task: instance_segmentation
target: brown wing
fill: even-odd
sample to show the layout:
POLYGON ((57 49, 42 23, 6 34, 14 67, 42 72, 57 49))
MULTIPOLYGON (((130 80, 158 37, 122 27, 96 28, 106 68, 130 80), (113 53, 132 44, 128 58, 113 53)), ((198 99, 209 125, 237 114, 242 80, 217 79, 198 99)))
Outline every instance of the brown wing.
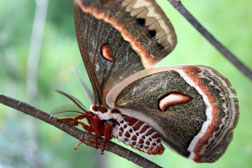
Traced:
POLYGON ((232 97, 235 92, 231 87, 230 82, 217 72, 211 68, 203 66, 198 66, 178 66, 151 68, 141 71, 127 78, 112 89, 107 96, 107 103, 110 107, 119 109, 121 113, 138 119, 147 123, 157 130, 168 144, 181 154, 190 158, 197 162, 212 162, 218 159, 225 151, 232 138, 233 130, 237 123, 239 113, 238 108, 238 103, 236 98, 232 97))
POLYGON ((149 0, 75 0, 75 5, 74 9, 75 17, 75 25, 78 42, 82 57, 90 79, 92 84, 96 105, 102 105, 106 106, 105 98, 107 93, 113 86, 134 73, 154 65, 172 51, 176 44, 176 36, 173 28, 168 19, 155 1, 149 0))

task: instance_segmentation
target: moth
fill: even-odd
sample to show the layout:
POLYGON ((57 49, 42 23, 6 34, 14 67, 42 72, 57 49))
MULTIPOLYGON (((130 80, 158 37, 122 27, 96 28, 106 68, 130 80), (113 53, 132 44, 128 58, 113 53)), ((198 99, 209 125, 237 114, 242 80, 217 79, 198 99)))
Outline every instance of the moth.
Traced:
POLYGON ((214 162, 224 153, 232 139, 233 131, 237 123, 239 114, 238 107, 238 100, 234 97, 235 91, 228 80, 215 70, 207 66, 195 65, 187 65, 156 67, 153 66, 169 54, 176 46, 177 38, 173 27, 168 18, 154 0, 74 0, 74 16, 76 33, 79 47, 93 90, 94 103, 88 110, 74 97, 61 91, 59 92, 72 100, 84 112, 73 118, 62 118, 57 121, 65 121, 76 125, 80 125, 86 130, 95 134, 95 140, 97 148, 97 136, 104 136, 102 147, 103 152, 106 141, 115 138, 127 145, 149 154, 162 154, 164 150, 163 142, 167 144, 178 153, 196 162, 214 162), (88 124, 83 123, 80 119, 87 119, 88 124))

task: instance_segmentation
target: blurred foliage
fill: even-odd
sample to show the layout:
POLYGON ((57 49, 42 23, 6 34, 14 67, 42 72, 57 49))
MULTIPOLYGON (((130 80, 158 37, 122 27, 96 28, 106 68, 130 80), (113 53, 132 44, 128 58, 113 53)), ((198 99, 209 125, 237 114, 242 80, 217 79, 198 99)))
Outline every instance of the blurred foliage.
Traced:
MULTIPOLYGON (((166 167, 202 167, 221 168, 226 167, 233 168, 240 167, 247 168, 252 167, 252 130, 252 115, 250 111, 252 88, 252 83, 221 55, 175 10, 165 0, 158 0, 174 25, 178 38, 178 44, 176 48, 160 65, 195 64, 207 65, 215 68, 230 80, 237 92, 240 104, 240 119, 234 134, 234 139, 224 156, 214 164, 196 164, 183 158, 168 148, 162 156, 150 156, 144 155, 160 165, 166 167)), ((0 104, 0 168, 10 168, 33 167, 34 157, 38 159, 41 167, 65 168, 70 167, 96 167, 99 159, 100 151, 86 146, 82 144, 77 151, 73 151, 73 147, 78 141, 49 125, 4 106, 0 104)), ((84 81, 88 83, 88 79, 79 52, 75 36, 73 20, 73 0, 51 0, 49 4, 47 21, 42 45, 39 69, 39 93, 38 108, 51 113, 56 108, 70 102, 52 90, 56 88, 63 90, 77 97, 88 107, 90 102, 78 81, 70 70, 73 65, 81 75, 84 81)), ((26 78, 27 60, 35 8, 35 2, 31 0, 24 0, 20 1, 0 1, 0 93, 28 102, 26 90, 26 78)), ((252 1, 248 0, 235 1, 225 0, 207 0, 201 1, 182 1, 185 5, 202 24, 245 63, 252 69, 251 47, 252 43, 252 1)), ((102 156, 104 164, 111 168, 120 166, 120 168, 138 167, 124 159, 107 152, 102 156)))

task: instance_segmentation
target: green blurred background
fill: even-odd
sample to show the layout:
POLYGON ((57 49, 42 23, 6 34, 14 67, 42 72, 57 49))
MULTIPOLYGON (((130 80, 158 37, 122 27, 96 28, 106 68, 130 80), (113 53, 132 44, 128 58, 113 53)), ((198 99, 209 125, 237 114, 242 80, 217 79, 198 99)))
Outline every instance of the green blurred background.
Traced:
MULTIPOLYGON (((1 0, 0 5, 0 94, 4 94, 32 104, 47 112, 52 113, 55 108, 70 102, 66 99, 52 90, 56 88, 63 90, 79 98, 88 107, 90 102, 78 81, 70 68, 74 66, 86 82, 88 79, 80 55, 75 36, 73 20, 73 0, 49 0, 46 22, 41 45, 38 78, 38 95, 37 100, 29 98, 27 93, 32 92, 32 88, 27 87, 27 73, 28 57, 31 45, 30 43, 35 12, 36 4, 34 0, 8 1, 1 0)), ((108 152, 101 156, 100 151, 84 145, 80 146, 77 151, 72 150, 77 140, 50 125, 6 107, 0 104, 0 168, 29 168, 34 167, 41 168, 45 167, 62 168, 74 167, 79 168, 99 167, 108 168, 133 168, 137 166, 126 160, 108 152)), ((252 114, 251 109, 252 83, 211 46, 169 3, 164 0, 158 0, 174 25, 178 38, 178 44, 174 51, 159 64, 162 65, 197 64, 210 66, 216 69, 229 79, 237 91, 240 104, 240 119, 234 133, 234 139, 223 157, 214 164, 196 164, 180 156, 167 147, 163 155, 159 156, 153 156, 143 155, 164 167, 185 167, 238 168, 247 168, 252 167, 252 114)), ((237 0, 197 0, 191 1, 183 0, 184 4, 203 25, 211 32, 241 60, 252 69, 252 0, 237 0)))

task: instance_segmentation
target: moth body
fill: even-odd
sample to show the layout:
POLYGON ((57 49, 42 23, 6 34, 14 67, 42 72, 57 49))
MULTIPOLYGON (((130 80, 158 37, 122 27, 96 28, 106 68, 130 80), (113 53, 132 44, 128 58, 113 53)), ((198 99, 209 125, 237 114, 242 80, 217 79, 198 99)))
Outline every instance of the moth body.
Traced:
MULTIPOLYGON (((89 111, 90 112, 98 116, 101 122, 102 123, 107 122, 111 122, 115 124, 111 127, 111 137, 115 137, 119 141, 134 148, 146 153, 155 155, 156 154, 162 154, 164 150, 159 134, 150 126, 148 124, 134 118, 124 115, 123 115, 116 109, 103 108, 99 108, 94 105, 92 105, 89 111)), ((101 129, 103 128, 98 128, 101 129)))

